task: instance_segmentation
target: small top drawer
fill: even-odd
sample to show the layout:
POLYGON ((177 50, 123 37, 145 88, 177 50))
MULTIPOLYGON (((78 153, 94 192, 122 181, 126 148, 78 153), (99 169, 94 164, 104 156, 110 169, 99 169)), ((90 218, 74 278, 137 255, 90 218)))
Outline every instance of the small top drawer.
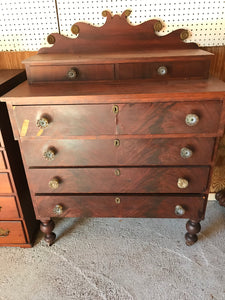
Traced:
POLYGON ((139 63, 127 63, 119 64, 118 71, 118 79, 142 79, 146 78, 151 79, 158 79, 158 80, 174 78, 194 78, 192 77, 201 78, 207 78, 208 76, 209 65, 209 61, 201 60, 197 60, 193 61, 189 60, 183 61, 163 61, 155 62, 147 63, 149 62, 139 63))
POLYGON ((92 81, 97 80, 114 80, 114 68, 113 64, 95 64, 93 65, 45 65, 47 66, 41 65, 35 65, 27 67, 27 71, 29 75, 28 79, 30 83, 37 82, 60 81, 84 81, 88 80, 92 81))

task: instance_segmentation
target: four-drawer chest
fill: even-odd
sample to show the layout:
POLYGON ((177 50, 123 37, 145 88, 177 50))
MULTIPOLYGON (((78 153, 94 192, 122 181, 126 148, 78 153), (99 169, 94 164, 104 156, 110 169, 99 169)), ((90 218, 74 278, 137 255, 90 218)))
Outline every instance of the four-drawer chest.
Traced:
POLYGON ((15 139, 19 142, 30 190, 37 219, 41 220, 41 229, 45 234, 45 240, 51 245, 55 239, 53 217, 130 217, 187 218, 186 244, 191 245, 197 241, 197 234, 200 230, 200 221, 204 218, 211 175, 218 142, 224 131, 224 116, 225 84, 217 79, 208 78, 211 54, 200 49, 196 44, 183 42, 188 36, 187 30, 177 30, 166 36, 160 36, 156 33, 163 27, 159 20, 151 20, 136 26, 129 25, 127 18, 130 12, 126 11, 120 16, 104 11, 103 15, 107 17, 106 24, 99 28, 83 23, 77 23, 72 26, 72 32, 78 35, 74 40, 58 34, 49 35, 48 40, 53 46, 49 48, 42 48, 37 55, 24 61, 29 79, 7 94, 3 99, 7 104, 15 139))

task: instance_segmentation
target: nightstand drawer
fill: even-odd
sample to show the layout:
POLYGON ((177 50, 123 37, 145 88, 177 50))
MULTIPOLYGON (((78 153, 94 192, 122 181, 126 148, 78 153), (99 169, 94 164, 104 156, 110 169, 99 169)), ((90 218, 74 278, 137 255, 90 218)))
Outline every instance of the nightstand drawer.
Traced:
POLYGON ((205 192, 207 185, 209 171, 209 167, 191 167, 187 168, 183 167, 157 167, 147 168, 143 167, 135 168, 122 167, 120 168, 91 168, 39 169, 29 169, 29 175, 31 184, 35 193, 201 193, 205 192))
POLYGON ((37 196, 36 199, 38 213, 41 218, 50 217, 99 217, 148 217, 152 218, 156 217, 161 218, 188 218, 199 219, 203 218, 206 204, 206 198, 194 195, 188 195, 184 196, 174 195, 124 195, 116 194, 114 195, 100 195, 96 196, 92 195, 57 196, 37 196))
POLYGON ((45 140, 41 139, 31 140, 22 140, 22 146, 26 162, 29 167, 55 167, 100 166, 138 166, 163 165, 205 165, 210 164, 214 145, 214 138, 208 138, 154 139, 127 139, 119 136, 114 139, 71 139, 57 140, 51 139, 45 140))
POLYGON ((182 61, 161 61, 149 63, 129 63, 119 64, 118 71, 118 79, 138 79, 143 78, 156 79, 160 80, 174 78, 190 78, 188 77, 207 78, 208 76, 209 64, 208 60, 182 61))
POLYGON ((26 241, 24 231, 22 225, 23 224, 19 221, 0 221, 0 244, 8 244, 12 243, 15 244, 19 243, 18 244, 26 243, 26 241))
POLYGON ((2 170, 6 169, 6 164, 3 151, 0 151, 0 170, 2 170))
POLYGON ((0 193, 11 193, 13 192, 12 189, 10 181, 9 174, 7 173, 0 173, 0 193))
POLYGON ((0 219, 11 219, 18 218, 19 216, 18 212, 15 198, 11 196, 0 196, 0 219))
POLYGON ((28 70, 29 78, 30 83, 36 82, 59 81, 74 81, 97 80, 114 80, 114 64, 108 64, 90 65, 61 65, 37 66, 39 65, 34 66, 30 66, 28 70))
POLYGON ((205 101, 203 102, 184 102, 146 103, 124 104, 119 104, 118 123, 118 129, 119 134, 162 134, 207 133, 216 133, 217 131, 220 120, 220 116, 222 109, 222 101, 205 101))

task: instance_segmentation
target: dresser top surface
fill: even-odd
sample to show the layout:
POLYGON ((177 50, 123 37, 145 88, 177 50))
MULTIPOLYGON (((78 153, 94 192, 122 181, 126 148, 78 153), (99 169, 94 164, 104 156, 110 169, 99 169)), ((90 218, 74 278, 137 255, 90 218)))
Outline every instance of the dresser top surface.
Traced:
POLYGON ((147 99, 151 99, 151 101, 167 101, 169 100, 184 101, 184 97, 191 100, 205 100, 206 98, 219 99, 224 99, 225 95, 225 82, 213 78, 208 80, 171 80, 167 81, 139 80, 118 80, 110 81, 88 82, 54 82, 29 85, 27 81, 24 82, 3 96, 0 100, 16 104, 55 104, 64 103, 68 104, 79 103, 111 103, 115 102, 119 103, 126 102, 143 102, 147 99))
POLYGON ((163 59, 168 60, 179 60, 184 59, 188 57, 205 58, 209 56, 213 56, 213 54, 209 52, 199 49, 177 49, 175 50, 169 49, 165 50, 157 50, 121 52, 115 53, 116 52, 108 53, 86 53, 82 54, 65 53, 67 54, 60 53, 40 54, 30 57, 23 61, 23 63, 27 64, 31 63, 36 65, 40 65, 44 64, 46 65, 51 64, 55 65, 65 63, 86 63, 93 64, 106 63, 129 62, 156 61, 157 58, 161 60, 163 59))

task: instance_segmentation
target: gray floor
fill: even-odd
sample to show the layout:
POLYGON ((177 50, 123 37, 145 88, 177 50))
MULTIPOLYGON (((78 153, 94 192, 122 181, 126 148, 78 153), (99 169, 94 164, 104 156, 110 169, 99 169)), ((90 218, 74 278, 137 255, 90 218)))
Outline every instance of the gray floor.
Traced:
POLYGON ((202 222, 202 228, 198 243, 191 247, 185 246, 184 237, 186 220, 164 219, 66 219, 58 221, 55 231, 59 238, 53 246, 49 247, 41 239, 43 235, 39 236, 36 245, 31 249, 9 248, 0 248, 0 300, 11 300, 30 299, 34 300, 63 299, 122 299, 184 300, 215 299, 220 300, 225 298, 225 208, 220 207, 216 202, 210 202, 207 209, 206 220, 202 222))

